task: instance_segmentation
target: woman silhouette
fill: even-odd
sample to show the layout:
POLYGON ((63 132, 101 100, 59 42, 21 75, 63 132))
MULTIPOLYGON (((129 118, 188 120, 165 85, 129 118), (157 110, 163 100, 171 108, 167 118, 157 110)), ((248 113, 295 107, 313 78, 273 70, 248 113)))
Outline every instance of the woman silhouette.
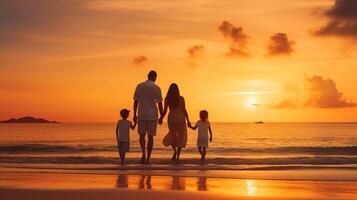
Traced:
POLYGON ((173 83, 170 86, 164 101, 164 110, 162 115, 160 119, 159 118, 159 123, 161 123, 167 112, 168 108, 169 108, 168 120, 168 124, 169 132, 168 134, 170 139, 169 143, 170 143, 172 147, 174 152, 171 160, 179 160, 181 149, 186 147, 187 139, 187 132, 186 119, 188 124, 190 124, 189 118, 187 112, 185 105, 185 100, 180 94, 179 89, 177 84, 173 83))

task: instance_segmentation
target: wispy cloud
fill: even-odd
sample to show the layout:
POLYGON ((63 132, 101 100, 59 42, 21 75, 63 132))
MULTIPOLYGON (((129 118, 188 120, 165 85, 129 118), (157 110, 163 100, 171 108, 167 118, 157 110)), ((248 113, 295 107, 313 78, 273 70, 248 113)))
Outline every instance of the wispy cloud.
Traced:
POLYGON ((145 56, 140 55, 140 56, 134 58, 133 61, 135 64, 140 65, 145 63, 148 62, 148 58, 145 56))
POLYGON ((222 93, 218 93, 218 94, 223 95, 227 95, 238 96, 243 95, 241 96, 248 95, 262 95, 274 93, 274 91, 267 91, 261 90, 263 91, 235 91, 222 93))

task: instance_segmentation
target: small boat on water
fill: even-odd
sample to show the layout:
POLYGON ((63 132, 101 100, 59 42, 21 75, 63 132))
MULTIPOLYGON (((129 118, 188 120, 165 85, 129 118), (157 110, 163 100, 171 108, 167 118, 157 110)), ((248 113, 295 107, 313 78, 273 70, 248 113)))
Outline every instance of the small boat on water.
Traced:
POLYGON ((257 121, 253 123, 257 124, 264 124, 264 122, 262 121, 257 121))

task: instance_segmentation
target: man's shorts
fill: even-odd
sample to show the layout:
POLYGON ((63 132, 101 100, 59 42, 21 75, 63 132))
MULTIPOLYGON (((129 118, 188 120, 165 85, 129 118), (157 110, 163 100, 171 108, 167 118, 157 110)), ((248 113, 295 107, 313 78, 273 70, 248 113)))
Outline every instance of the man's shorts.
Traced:
POLYGON ((146 135, 146 134, 151 136, 155 136, 156 134, 157 124, 157 120, 138 120, 138 131, 139 135, 146 135))

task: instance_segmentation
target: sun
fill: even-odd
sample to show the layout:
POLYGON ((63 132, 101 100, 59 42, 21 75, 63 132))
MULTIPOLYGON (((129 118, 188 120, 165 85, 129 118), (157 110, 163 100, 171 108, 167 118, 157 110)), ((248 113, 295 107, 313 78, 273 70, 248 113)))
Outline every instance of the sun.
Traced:
POLYGON ((259 102, 257 98, 255 97, 250 97, 246 100, 245 105, 246 107, 253 110, 253 109, 257 109, 256 108, 259 103, 257 102, 259 102))

